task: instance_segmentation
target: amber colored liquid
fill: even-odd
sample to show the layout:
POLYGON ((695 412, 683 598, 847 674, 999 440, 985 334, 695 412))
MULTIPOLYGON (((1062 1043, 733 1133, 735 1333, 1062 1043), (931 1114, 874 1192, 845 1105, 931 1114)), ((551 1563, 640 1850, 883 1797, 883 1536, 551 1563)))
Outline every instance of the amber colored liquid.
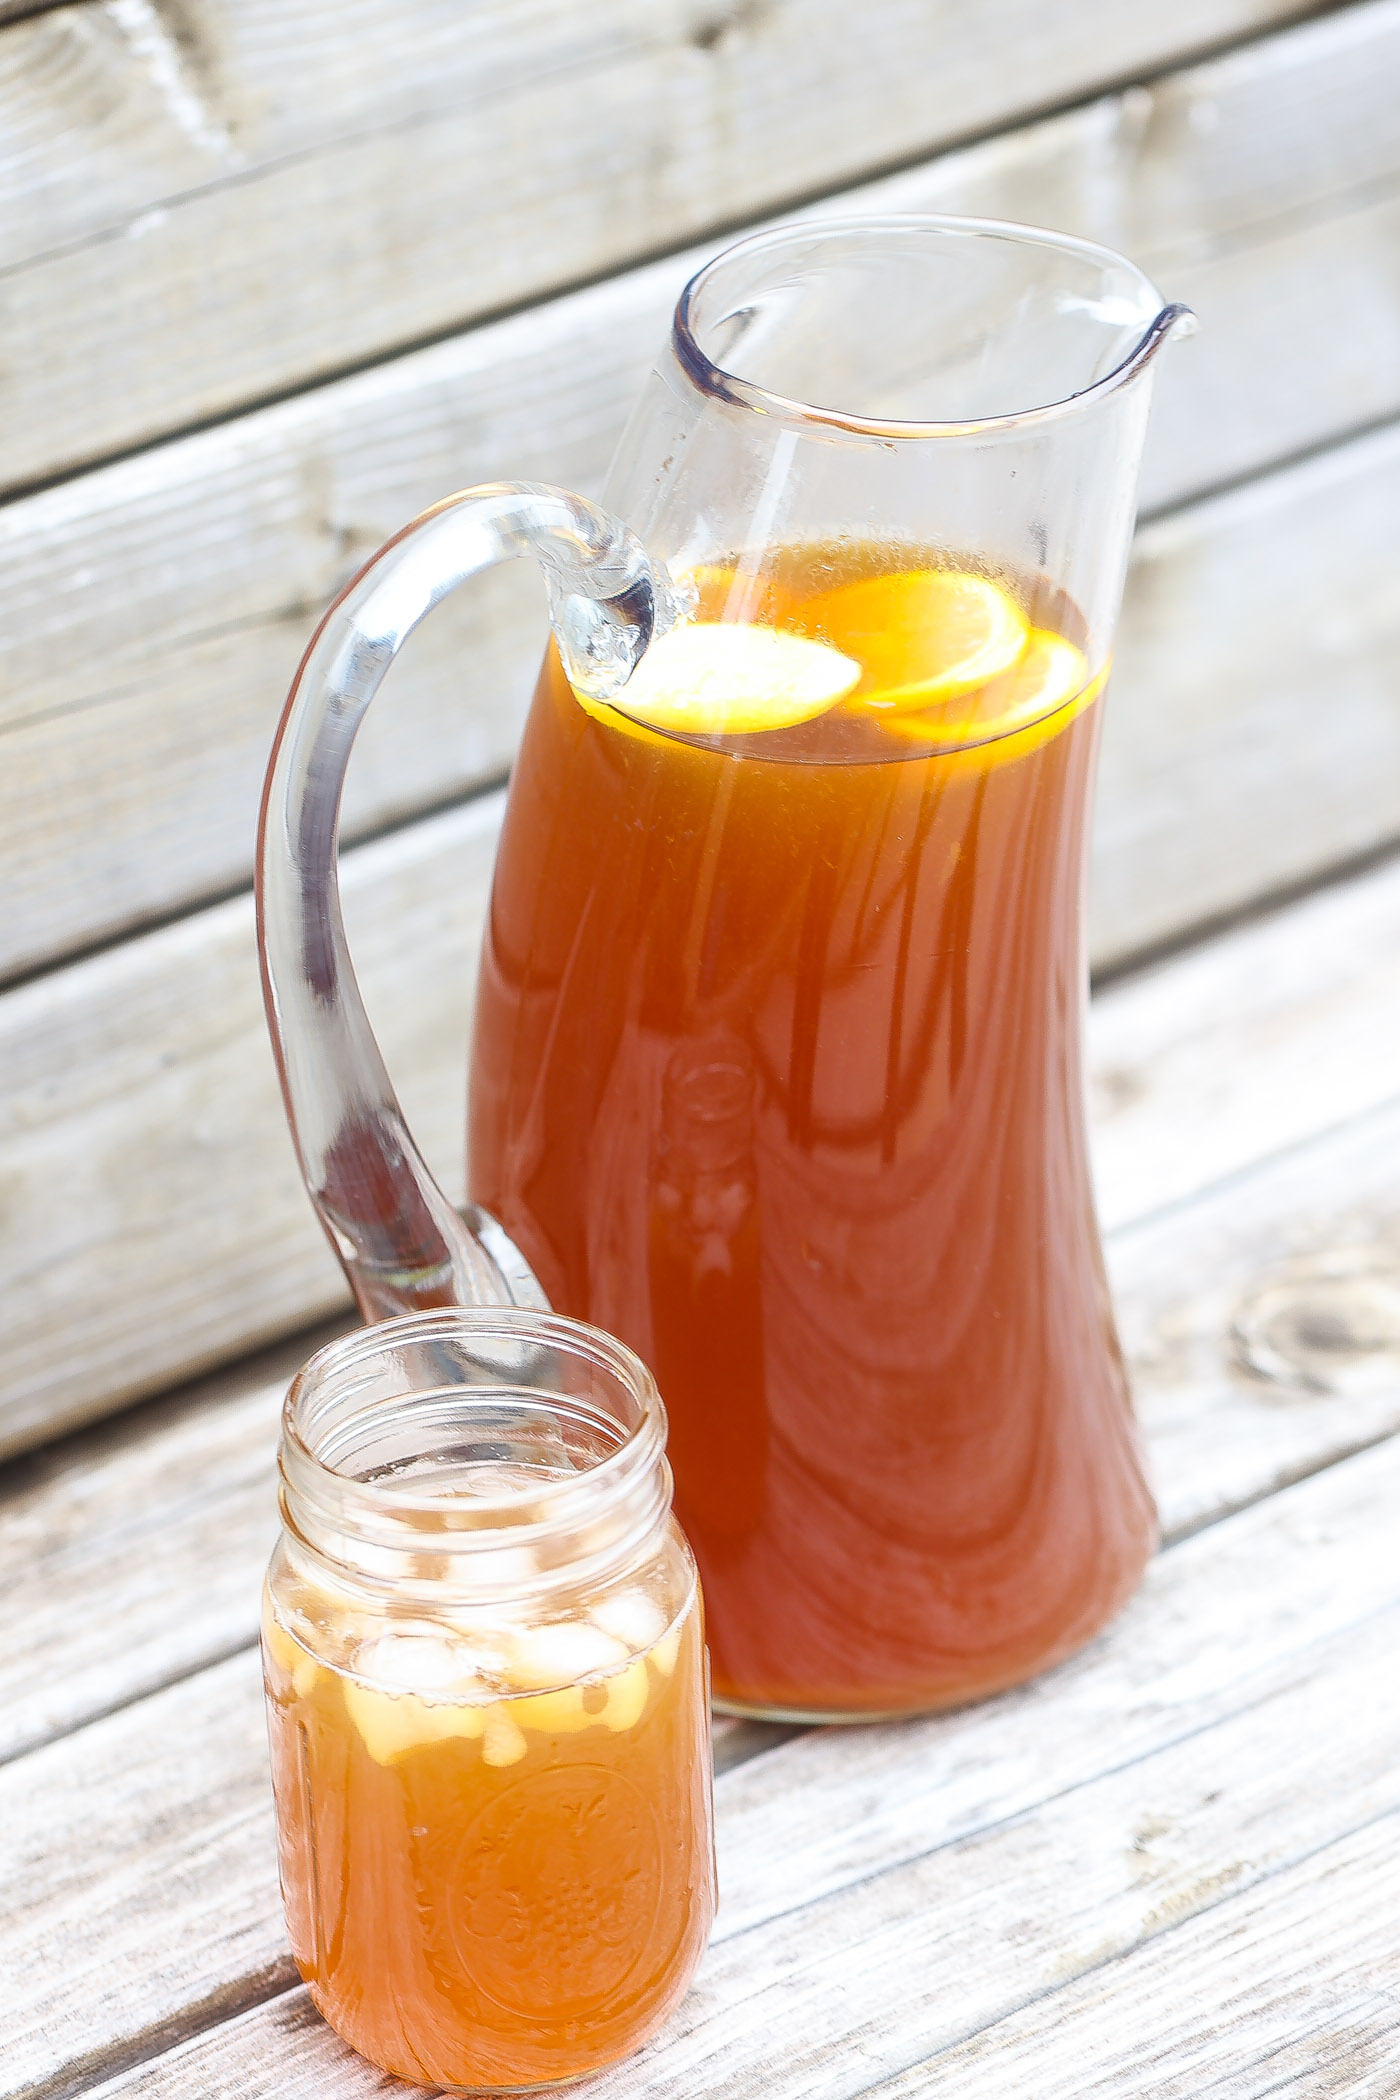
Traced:
POLYGON ((714 1903, 708 1808, 709 1742, 697 1604, 667 1639, 664 1668, 648 1657, 621 1726, 608 1721, 608 1683, 496 1702, 488 1718, 457 1708, 480 1732, 437 1735, 449 1710, 368 1690, 300 1650, 274 1619, 263 1639, 284 1910, 295 1957, 318 2010, 366 2058, 408 2081, 463 2091, 527 2090, 597 2071, 642 2045, 683 1993, 707 1937, 714 1903), (560 1700, 597 1708, 590 1726, 568 1710, 562 1728, 550 1724, 560 1700), (411 1740, 426 1713, 428 1740, 411 1740))
MULTIPOLYGON (((500 848, 477 1006, 470 1125, 471 1190, 520 1243, 557 1308, 615 1332, 651 1364, 669 1411, 677 1509, 702 1569, 716 1698, 740 1710, 833 1716, 905 1711, 961 1701, 1022 1679, 1084 1643, 1134 1587, 1155 1538, 1102 1271, 1086 1154, 1080 1062, 1083 851, 1099 707, 1081 703, 1028 733, 941 755, 843 707, 799 729, 737 739, 730 753, 614 725, 581 709, 551 655, 526 729, 500 848)), ((798 624, 806 551, 794 556, 765 616, 798 624)), ((879 568, 873 549, 840 557, 859 575, 879 568)))

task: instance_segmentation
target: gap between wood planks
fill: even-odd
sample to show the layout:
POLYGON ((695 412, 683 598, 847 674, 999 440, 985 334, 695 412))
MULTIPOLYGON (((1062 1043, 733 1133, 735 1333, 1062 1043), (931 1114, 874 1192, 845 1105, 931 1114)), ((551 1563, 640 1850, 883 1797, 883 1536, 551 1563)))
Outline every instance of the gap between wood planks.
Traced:
POLYGON ((1162 941, 1148 944, 1091 971, 1091 989, 1095 994, 1115 988, 1214 939, 1244 929, 1310 897, 1324 893, 1380 869, 1400 856, 1400 837, 1388 839, 1373 848, 1329 865, 1323 872, 1283 883, 1245 904, 1204 919, 1162 941))
MULTIPOLYGON (((782 216, 840 200, 856 188, 933 165, 943 158, 1009 137, 1030 126, 1064 117, 1137 88, 1147 89, 1191 68, 1225 58, 1348 10, 1357 0, 1321 0, 1249 33, 1191 44, 1158 65, 1111 77, 1067 98, 1027 104, 1006 120, 951 136, 931 152, 925 149, 870 164, 853 175, 848 171, 835 186, 819 185, 689 232, 683 239, 650 246, 603 269, 560 280, 543 293, 504 303, 453 323, 404 338, 368 356, 327 367, 306 382, 253 394, 207 417, 188 419, 134 444, 98 450, 52 475, 39 476, 2 488, 0 507, 82 478, 89 473, 227 424, 453 339, 662 262, 709 243, 724 244, 782 220, 782 216)), ((182 195, 201 195, 244 185, 285 164, 312 158, 324 148, 310 146, 202 184, 182 195)), ((89 6, 92 0, 19 0, 14 13, 0 0, 0 40, 7 26, 59 8, 89 6)), ((85 236, 53 253, 94 246, 113 238, 111 230, 85 236)), ((28 269, 44 262, 42 254, 13 267, 28 269)), ((1365 425, 1340 433, 1339 441, 1365 432, 1365 425)), ((1212 485, 1197 492, 1203 497, 1217 492, 1212 485)))
MULTIPOLYGON (((143 917, 137 927, 128 926, 0 979, 0 998, 36 982, 109 953, 130 947, 135 942, 249 896, 252 884, 245 880, 202 894, 166 912, 143 917)), ((357 828, 352 838, 341 843, 342 856, 414 830, 417 826, 497 795, 509 782, 509 770, 477 781, 468 792, 448 795, 363 830, 357 828)), ((1372 858, 1381 860, 1400 847, 1400 840, 1385 846, 1372 858)), ((314 628, 318 615, 310 613, 307 624, 308 637, 314 628)), ((1306 891, 1319 885, 1314 882, 1301 885, 1306 891)), ((1339 880, 1352 870, 1338 869, 1339 880)))

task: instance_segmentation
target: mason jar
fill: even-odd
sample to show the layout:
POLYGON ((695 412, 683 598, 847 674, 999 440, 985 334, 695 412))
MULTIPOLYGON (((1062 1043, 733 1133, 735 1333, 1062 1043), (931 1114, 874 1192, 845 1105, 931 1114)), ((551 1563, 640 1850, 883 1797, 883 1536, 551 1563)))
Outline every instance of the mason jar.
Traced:
POLYGON ((263 1648, 282 1889, 292 1951, 318 2010, 356 2051, 403 2079, 465 2092, 523 2091, 583 2076, 628 2055, 656 2031, 685 1990, 707 1939, 714 1908, 710 1743, 701 1608, 693 1556, 672 1516, 663 1406, 647 1369, 625 1346, 577 1322, 530 1310, 447 1308, 390 1320, 332 1343, 305 1365, 287 1395, 279 1456, 282 1532, 265 1582, 263 1648))

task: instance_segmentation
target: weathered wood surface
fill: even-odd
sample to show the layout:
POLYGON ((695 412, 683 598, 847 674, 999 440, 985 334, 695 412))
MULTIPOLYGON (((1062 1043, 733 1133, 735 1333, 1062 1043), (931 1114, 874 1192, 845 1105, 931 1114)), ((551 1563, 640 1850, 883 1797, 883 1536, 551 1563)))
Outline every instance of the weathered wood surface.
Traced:
MULTIPOLYGON (((1263 1881, 1236 1899, 1167 1928, 1125 1957, 1110 1958, 1059 1991, 1048 1994, 926 2065, 868 2089, 862 2100, 911 2100, 933 2091, 939 2100, 1004 2100, 1011 2093, 1034 2092, 1036 2100, 1198 2100, 1202 2094, 1228 2095, 1230 2100, 1393 2099, 1400 2087, 1400 2010, 1394 1937, 1395 1890, 1400 1881, 1400 1821, 1389 1812, 1263 1881)), ((346 2095, 362 2089, 350 2078, 346 2095)))
MULTIPOLYGON (((0 972, 25 970, 247 880, 257 786, 280 699, 317 611, 368 550, 448 487, 514 474, 596 489, 628 401, 663 336, 673 296, 703 251, 694 251, 8 506, 0 515, 0 884, 15 901, 0 930, 0 972)), ((941 209, 1044 221, 1127 247, 1203 313, 1202 337, 1165 359, 1144 486, 1148 506, 1181 500, 1400 410, 1400 132, 1388 119, 1400 73, 1400 0, 1374 0, 1237 53, 841 197, 820 209, 941 209)), ((1361 561, 1313 528, 1307 488, 1270 483, 1258 556, 1246 527, 1233 557, 1250 618, 1235 620, 1226 586, 1210 587, 1180 540, 1141 613, 1130 602, 1117 699, 1120 721, 1177 721, 1180 685, 1220 696, 1204 770, 1218 774, 1221 742, 1242 756, 1249 731, 1229 726, 1297 645, 1323 660, 1337 724, 1331 746, 1367 791, 1356 810, 1325 800, 1299 834, 1299 876, 1400 827, 1385 763, 1375 761, 1374 689, 1393 676, 1394 628, 1370 578, 1395 562, 1394 472, 1350 454, 1331 507, 1355 512, 1361 561)), ((513 574, 476 586, 418 637, 368 728, 348 799, 351 834, 444 802, 505 769, 542 634, 541 596, 533 578, 513 574)), ((1209 858, 1190 899, 1194 909, 1227 910, 1248 883, 1248 853, 1209 858)), ((1156 934, 1162 911, 1140 876, 1106 935, 1114 953, 1156 934)), ((1149 740, 1139 768, 1186 802, 1189 752, 1149 740)), ((1260 818, 1274 840, 1293 835, 1295 811, 1275 822, 1264 780, 1260 818)))
POLYGON ((1107 719, 1094 837, 1093 948, 1099 964, 1111 964, 1394 840, 1400 827, 1400 609, 1390 581, 1392 523, 1400 512, 1400 429, 1390 429, 1148 527, 1138 543, 1125 610, 1119 666, 1107 719))
MULTIPOLYGON (((344 1301, 342 1276, 305 1207, 267 1051, 253 950, 251 901, 240 899, 12 991, 0 1005, 0 1097, 5 1101, 5 1254, 0 1288, 12 1316, 3 1389, 3 1444, 11 1449, 312 1320, 344 1301)), ((500 808, 490 797, 346 857, 345 909, 376 1023, 420 1140, 454 1196, 462 1189, 464 1046, 475 952, 500 808)))
POLYGON ((1400 1430, 1400 1317, 1392 1317, 1390 1347, 1375 1347, 1377 1302, 1400 1308, 1400 1097, 1385 1106, 1226 1180, 1206 1194, 1111 1236, 1108 1247, 1110 1273, 1142 1420, 1173 1527, 1185 1533, 1333 1459, 1400 1430), (1266 1357, 1258 1346, 1261 1328, 1291 1345, 1266 1357))
POLYGON ((494 0, 465 12, 448 0, 361 0, 351 11, 331 0, 185 0, 178 12, 149 0, 67 6, 9 27, 0 38, 0 203, 4 203, 10 487, 233 409, 743 219, 1027 116, 1315 11, 1297 0, 1180 0, 1171 11, 1074 0, 1049 17, 1033 0, 1002 0, 994 9, 867 0, 856 36, 843 0, 608 0, 582 11, 563 0, 494 0), (102 314, 101 342, 73 316, 102 314))
POLYGON ((257 1591, 276 1525, 274 1452, 282 1397, 318 1334, 206 1383, 195 1395, 160 1401, 91 1435, 79 1446, 60 1444, 7 1469, 0 1491, 0 1582, 13 1600, 10 1638, 0 1665, 0 1763, 248 1646, 256 1636, 257 1591))
MULTIPOLYGON (((1389 1550, 1400 1446, 1391 1441, 1278 1494, 1163 1553, 1118 1624, 1085 1654, 1035 1685, 982 1707, 892 1728, 804 1733, 718 1782, 721 1913, 700 1982, 661 2043, 608 2090, 654 2093, 852 2093, 1014 2011, 1026 2001, 1400 1806, 1400 1682, 1389 1667, 1400 1622, 1400 1564, 1389 1550), (1338 1785, 1337 1715, 1345 1715, 1346 1785, 1338 1785)), ((6 1871, 3 1953, 24 2011, 0 2073, 7 2095, 57 2089, 104 2061, 114 2070, 275 1991, 289 1978, 275 1880, 256 1658, 241 1655, 16 1762, 0 1773, 0 1807, 17 1838, 6 1871)), ((338 2046, 310 2030, 245 2092, 334 2091, 338 2046)), ((167 2074, 143 2061, 142 2091, 223 2090, 220 2035, 167 2074)))
MULTIPOLYGON (((1168 1536, 1183 1533, 1400 1426, 1400 1376, 1366 1384, 1365 1365, 1338 1356, 1339 1393, 1299 1393, 1239 1376, 1231 1355, 1230 1324, 1238 1305, 1287 1260, 1365 1246, 1400 1269, 1400 1196, 1395 1185, 1397 1072, 1392 1046, 1400 1032, 1400 865, 1391 865, 1169 961, 1098 996, 1089 1023, 1097 1174, 1105 1202, 1110 1268, 1168 1536)), ((256 1591, 275 1520, 272 1456, 281 1392, 315 1338, 302 1337, 274 1354, 10 1469, 0 1510, 0 1588, 11 1600, 12 1634, 0 1659, 0 1758, 13 1756, 249 1643, 254 1636, 256 1591)))
MULTIPOLYGON (((1394 1754, 1400 1717, 1395 1682, 1379 1687, 1400 1620, 1393 1611, 1277 1673, 1243 1671, 1237 1710, 1211 1725, 1187 1698, 1174 1718, 1181 1726, 1155 1752, 1074 1776, 1074 1791, 1013 1822, 957 1838, 940 1833, 919 1856, 871 1872, 832 1901, 812 1902, 717 1945, 665 2040, 634 2067, 599 2082, 598 2092, 675 2096, 764 2094, 843 2100, 961 2040, 1088 1968, 1097 1968, 1384 1816, 1396 1821, 1400 1789, 1394 1754), (1348 1784, 1335 1787, 1337 1741, 1318 1711, 1358 1713, 1347 1734, 1348 1784)), ((772 1819, 777 1820, 782 1777, 793 1780, 794 1745, 749 1769, 773 1788, 772 1819)))
POLYGON ((1095 948, 1104 961, 1140 949, 1388 843, 1400 833, 1400 595, 1394 590, 1391 535, 1400 512, 1400 427, 1395 426, 1150 526, 1138 542, 1106 735, 1095 828, 1095 948))
POLYGON ((1393 860, 1205 942, 1100 990, 1090 1004, 1089 1077, 1096 1191, 1101 1221, 1110 1230, 1182 1201, 1244 1168, 1392 1101, 1400 1090, 1400 860, 1393 860))

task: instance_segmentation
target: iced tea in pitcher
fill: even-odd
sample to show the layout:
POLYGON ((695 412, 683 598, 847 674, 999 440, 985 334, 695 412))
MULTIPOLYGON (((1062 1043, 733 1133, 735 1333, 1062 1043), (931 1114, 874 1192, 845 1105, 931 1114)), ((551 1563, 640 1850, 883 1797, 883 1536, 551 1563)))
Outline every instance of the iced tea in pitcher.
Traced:
POLYGON ((750 1714, 848 1719, 959 1702, 1030 1675, 1089 1638, 1131 1590, 1154 1540, 1093 1215, 1083 1104, 1084 866, 1093 763, 1157 350, 1188 319, 1123 258, 1062 235, 987 222, 895 217, 791 225, 739 243, 691 280, 596 505, 539 483, 493 483, 447 499, 382 549, 329 613, 293 688, 270 770, 259 866, 268 1015, 308 1187, 367 1318, 444 1301, 550 1303, 623 1336, 654 1369, 669 1405, 677 1504, 700 1561, 718 1699, 750 1714), (354 729, 404 638, 448 588, 524 552, 546 575, 553 637, 510 788, 481 969, 471 1094, 468 1210, 458 1214, 413 1146, 353 983, 335 887, 334 804, 354 729))
POLYGON ((499 857, 477 1009, 470 1144, 474 1192, 524 1248, 554 1302, 621 1335, 650 1362, 667 1396, 678 1507, 706 1583, 715 1694, 736 1709, 801 1714, 892 1712, 965 1699, 1012 1681, 1082 1642, 1134 1585, 1153 1535, 1095 1244, 1082 1229, 1092 1201, 1081 1120, 1045 1109, 1080 1092, 1081 856, 1100 690, 1062 598, 915 550, 822 545, 771 553, 758 571, 712 566, 695 578, 696 611, 613 707, 579 699, 551 654, 530 717, 499 857))

